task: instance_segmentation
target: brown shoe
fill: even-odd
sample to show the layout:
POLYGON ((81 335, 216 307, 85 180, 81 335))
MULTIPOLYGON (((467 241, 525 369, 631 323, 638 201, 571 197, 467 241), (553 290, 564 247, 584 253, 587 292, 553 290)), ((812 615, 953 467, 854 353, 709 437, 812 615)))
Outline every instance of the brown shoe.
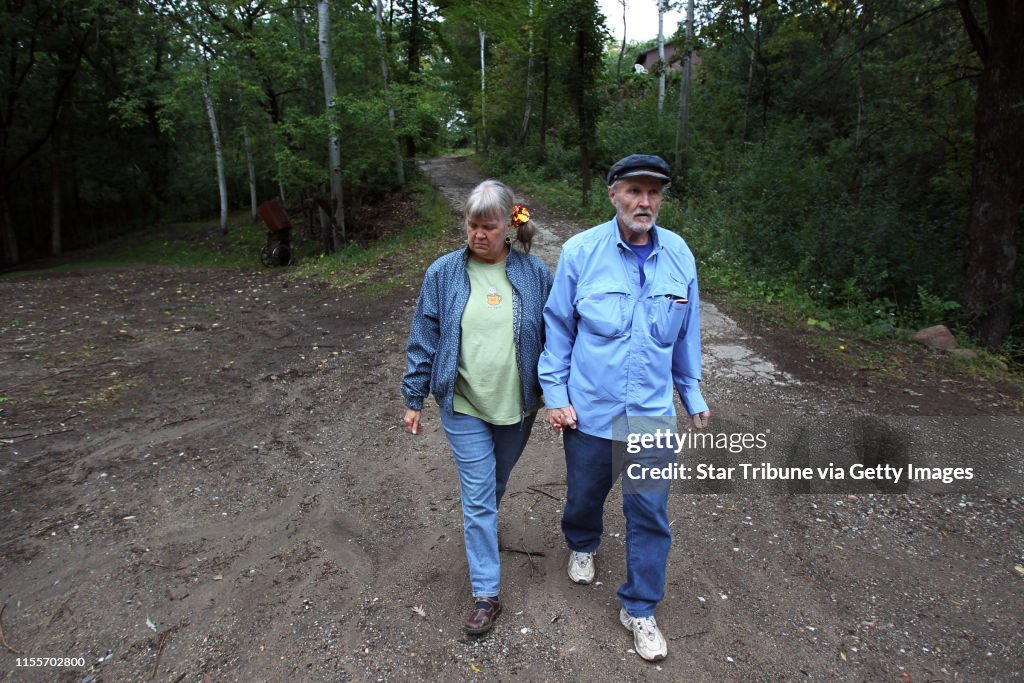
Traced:
POLYGON ((466 621, 464 625, 464 629, 467 634, 474 635, 481 635, 491 630, 495 620, 502 610, 502 606, 499 598, 480 597, 475 599, 475 607, 466 621))

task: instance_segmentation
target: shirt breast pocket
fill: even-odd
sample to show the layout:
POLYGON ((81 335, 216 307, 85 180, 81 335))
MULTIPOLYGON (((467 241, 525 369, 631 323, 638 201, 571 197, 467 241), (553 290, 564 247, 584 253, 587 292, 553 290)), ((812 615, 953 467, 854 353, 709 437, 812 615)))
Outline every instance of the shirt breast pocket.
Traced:
POLYGON ((623 335, 629 327, 629 320, 627 314, 628 293, 623 290, 622 286, 610 281, 602 281, 587 289, 576 303, 576 312, 579 318, 580 326, 587 331, 599 336, 611 338, 623 335))
POLYGON ((657 288, 648 300, 650 327, 650 335, 654 341, 663 346, 673 345, 679 335, 690 304, 686 294, 687 288, 684 283, 672 281, 661 287, 657 288))

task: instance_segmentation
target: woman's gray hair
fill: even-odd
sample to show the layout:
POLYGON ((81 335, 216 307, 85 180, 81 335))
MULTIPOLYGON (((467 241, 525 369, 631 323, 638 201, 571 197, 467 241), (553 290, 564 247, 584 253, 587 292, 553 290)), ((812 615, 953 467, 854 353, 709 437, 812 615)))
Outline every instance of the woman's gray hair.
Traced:
MULTIPOLYGON (((515 202, 512 190, 502 182, 492 179, 487 179, 478 184, 470 193, 464 203, 464 214, 467 219, 482 220, 499 217, 506 226, 511 222, 512 208, 515 202)), ((529 252, 535 231, 531 221, 518 227, 515 237, 515 241, 519 242, 525 252, 529 252)))

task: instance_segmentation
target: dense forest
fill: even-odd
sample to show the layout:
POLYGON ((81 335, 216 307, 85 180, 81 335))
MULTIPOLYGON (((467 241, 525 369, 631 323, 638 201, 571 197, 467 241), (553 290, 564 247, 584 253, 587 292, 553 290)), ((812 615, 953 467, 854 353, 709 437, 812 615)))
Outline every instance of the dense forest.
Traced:
POLYGON ((494 173, 524 174, 568 191, 576 202, 600 201, 604 172, 613 160, 633 151, 658 152, 675 166, 677 177, 661 223, 685 233, 704 263, 723 266, 772 292, 788 287, 832 308, 853 310, 881 330, 909 319, 953 324, 985 346, 1019 352, 1024 345, 1024 306, 1016 264, 1024 178, 1024 4, 1013 0, 700 0, 680 3, 688 19, 651 42, 615 41, 607 28, 614 22, 629 36, 629 6, 650 0, 624 0, 620 15, 604 17, 594 0, 363 0, 358 2, 271 0, 10 0, 0 16, 0 258, 5 268, 171 220, 218 219, 226 232, 228 212, 275 199, 317 227, 326 253, 355 238, 358 213, 407 183, 417 157, 470 147, 494 173), (633 68, 639 53, 654 50, 652 68, 633 68))

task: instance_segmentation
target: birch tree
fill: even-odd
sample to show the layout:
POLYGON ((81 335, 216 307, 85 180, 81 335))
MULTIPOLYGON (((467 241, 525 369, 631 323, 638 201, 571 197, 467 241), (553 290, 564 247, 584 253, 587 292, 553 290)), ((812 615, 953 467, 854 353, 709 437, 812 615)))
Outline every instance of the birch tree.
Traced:
POLYGON ((626 47, 627 35, 627 0, 618 0, 622 10, 622 19, 623 33, 616 68, 616 87, 615 110, 615 117, 618 121, 620 104, 623 96, 622 79, 621 71, 626 47))
POLYGON ((342 191, 342 177, 340 139, 337 126, 336 107, 337 90, 334 67, 330 47, 330 9, 328 0, 318 0, 318 40, 327 118, 329 128, 328 139, 328 160, 330 179, 330 188, 332 208, 330 232, 325 233, 326 249, 329 252, 339 245, 345 236, 344 213, 342 191))
POLYGON ((210 95, 210 85, 208 71, 204 76, 202 83, 202 91, 204 103, 210 127, 214 149, 220 202, 220 226, 222 234, 228 234, 228 198, 222 139, 220 133, 213 101, 210 95))
POLYGON ((664 37, 664 17, 668 0, 657 0, 658 4, 658 26, 657 43, 659 63, 657 109, 659 118, 662 116, 664 107, 666 80, 666 71, 664 37))
POLYGON ((479 40, 480 62, 480 80, 481 102, 481 140, 483 149, 487 150, 487 131, 486 108, 486 69, 485 52, 486 34, 482 26, 478 26, 479 40))

